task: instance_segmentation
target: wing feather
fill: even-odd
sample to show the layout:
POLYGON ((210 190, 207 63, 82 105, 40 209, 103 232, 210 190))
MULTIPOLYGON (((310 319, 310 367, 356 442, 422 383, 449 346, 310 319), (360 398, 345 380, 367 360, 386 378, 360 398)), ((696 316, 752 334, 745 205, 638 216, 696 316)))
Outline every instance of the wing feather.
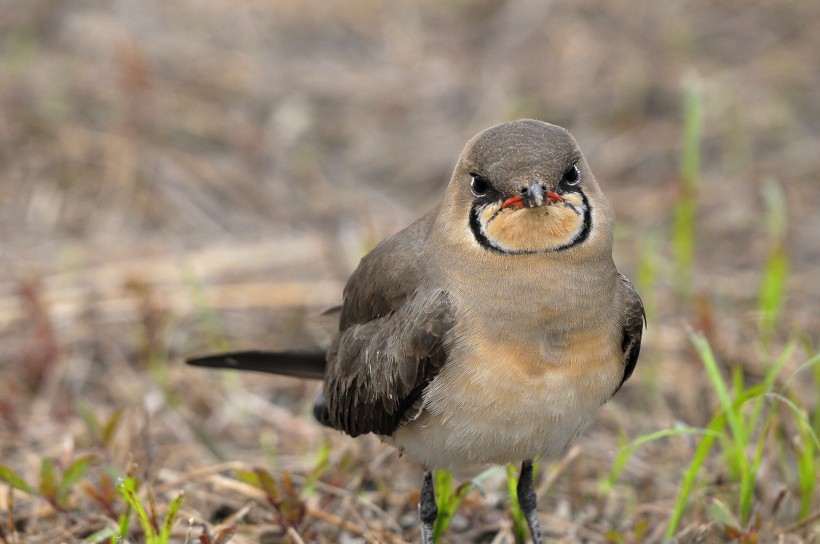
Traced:
POLYGON ((645 311, 638 292, 627 278, 621 274, 626 301, 626 306, 623 317, 623 330, 622 349, 624 353, 624 372, 623 377, 615 392, 630 378, 636 366, 639 357, 643 330, 646 320, 645 311))
POLYGON ((340 331, 328 350, 320 419, 353 436, 370 432, 389 436, 398 426, 415 417, 419 400, 424 389, 446 361, 449 334, 455 321, 452 298, 446 290, 422 287, 425 277, 424 244, 432 215, 428 214, 402 231, 385 240, 363 259, 346 286, 340 321, 340 331))

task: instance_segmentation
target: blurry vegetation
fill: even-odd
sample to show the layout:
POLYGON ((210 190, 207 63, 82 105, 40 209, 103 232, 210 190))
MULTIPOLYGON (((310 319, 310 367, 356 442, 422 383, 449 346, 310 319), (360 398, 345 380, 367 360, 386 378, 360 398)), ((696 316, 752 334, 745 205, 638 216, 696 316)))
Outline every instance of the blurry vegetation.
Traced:
POLYGON ((761 314, 761 333, 763 341, 768 342, 776 331, 782 316, 782 311, 785 301, 789 264, 786 244, 787 236, 787 214, 785 198, 782 188, 776 181, 768 179, 762 187, 762 192, 766 206, 766 241, 768 245, 766 259, 763 269, 763 277, 761 281, 758 304, 761 314))
POLYGON ((690 78, 683 91, 683 138, 680 174, 680 191, 674 214, 674 222, 672 239, 675 257, 676 282, 679 293, 685 300, 691 297, 694 260, 698 188, 700 175, 700 155, 702 124, 702 101, 700 87, 696 79, 690 78))
MULTIPOLYGON (((364 251, 435 205, 463 142, 482 128, 511 117, 533 116, 571 128, 617 213, 616 261, 641 291, 649 319, 638 371, 561 460, 541 460, 536 479, 542 528, 561 542, 816 542, 820 535, 820 313, 819 266, 820 110, 817 106, 820 4, 811 2, 758 3, 741 11, 707 2, 645 4, 496 2, 395 4, 360 0, 324 7, 295 3, 116 3, 0 1, 0 542, 338 542, 348 535, 369 542, 416 541, 419 467, 370 436, 352 440, 312 423, 309 410, 318 384, 268 376, 211 373, 184 368, 181 357, 236 347, 299 347, 326 343, 336 325, 320 312, 339 302, 343 282, 364 251)), ((520 542, 528 533, 514 494, 518 466, 470 474, 437 472, 438 542, 520 542)))

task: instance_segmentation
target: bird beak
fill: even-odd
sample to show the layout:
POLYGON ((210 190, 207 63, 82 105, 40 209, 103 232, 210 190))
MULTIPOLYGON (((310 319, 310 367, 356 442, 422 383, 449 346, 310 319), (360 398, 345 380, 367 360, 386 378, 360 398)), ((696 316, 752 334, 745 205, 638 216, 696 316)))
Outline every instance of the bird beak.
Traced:
POLYGON ((514 207, 518 209, 538 207, 555 202, 563 202, 563 198, 555 192, 546 190, 537 180, 532 180, 527 188, 523 189, 521 193, 505 200, 500 208, 504 209, 510 207, 514 207))

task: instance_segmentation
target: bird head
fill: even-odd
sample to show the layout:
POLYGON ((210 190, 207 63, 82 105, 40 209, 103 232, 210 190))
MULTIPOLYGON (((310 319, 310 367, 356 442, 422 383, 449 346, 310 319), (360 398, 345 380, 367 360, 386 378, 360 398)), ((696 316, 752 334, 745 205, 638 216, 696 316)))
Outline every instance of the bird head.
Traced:
POLYGON ((536 120, 521 120, 501 124, 483 131, 468 142, 453 173, 440 214, 445 217, 442 226, 450 225, 450 237, 482 250, 503 254, 534 254, 556 252, 593 245, 608 251, 611 244, 612 222, 611 207, 600 190, 574 138, 563 128, 536 120), (452 229, 459 222, 465 229, 452 229))

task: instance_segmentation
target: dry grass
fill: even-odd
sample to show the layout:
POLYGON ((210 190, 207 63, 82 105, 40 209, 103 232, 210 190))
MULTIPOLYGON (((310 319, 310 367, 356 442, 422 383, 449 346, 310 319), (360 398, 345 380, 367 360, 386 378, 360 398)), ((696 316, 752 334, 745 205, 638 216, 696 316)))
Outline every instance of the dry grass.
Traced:
MULTIPOLYGON (((185 368, 181 358, 221 347, 291 347, 325 343, 333 324, 317 317, 320 310, 339 301, 344 280, 366 250, 428 209, 439 196, 462 144, 478 130, 505 119, 531 115, 572 129, 619 215, 616 260, 627 275, 637 279, 651 315, 637 374, 563 459, 544 466, 539 477, 542 524, 558 542, 660 542, 699 436, 672 437, 639 447, 609 491, 601 488, 624 441, 678 424, 705 426, 718 409, 717 399, 687 335, 687 326, 704 332, 725 368, 739 368, 748 385, 757 383, 789 338, 801 339, 782 376, 817 352, 820 298, 820 190, 820 57, 820 5, 814 2, 651 3, 626 9, 613 2, 541 3, 528 1, 406 4, 359 0, 318 7, 297 2, 70 2, 0 0, 0 462, 36 488, 45 459, 53 461, 56 482, 75 459, 89 459, 85 472, 63 494, 28 493, 0 485, 0 542, 77 542, 106 528, 116 532, 126 505, 113 486, 126 473, 138 479, 144 505, 152 489, 160 518, 181 489, 186 493, 171 541, 199 535, 235 526, 234 542, 398 542, 417 539, 415 508, 421 469, 369 437, 353 440, 318 427, 308 416, 317 384, 272 377, 226 375, 185 368), (691 299, 676 289, 670 222, 678 200, 684 82, 695 78, 702 92, 703 134, 691 299), (789 268, 785 305, 767 344, 761 341, 758 290, 771 247, 761 187, 773 178, 785 191, 789 268)), ((731 462, 715 450, 699 473, 697 491, 676 534, 677 541, 818 542, 820 499, 815 491, 809 516, 798 514, 799 500, 788 469, 806 438, 792 419, 780 415, 767 434, 753 502, 754 522, 733 537, 714 505, 734 511, 731 462)), ((513 542, 503 474, 486 481, 486 497, 472 492, 447 533, 452 541, 513 542)), ((809 372, 788 390, 799 407, 817 416, 817 383, 809 372)), ((145 541, 147 532, 132 519, 129 542, 145 541)))

